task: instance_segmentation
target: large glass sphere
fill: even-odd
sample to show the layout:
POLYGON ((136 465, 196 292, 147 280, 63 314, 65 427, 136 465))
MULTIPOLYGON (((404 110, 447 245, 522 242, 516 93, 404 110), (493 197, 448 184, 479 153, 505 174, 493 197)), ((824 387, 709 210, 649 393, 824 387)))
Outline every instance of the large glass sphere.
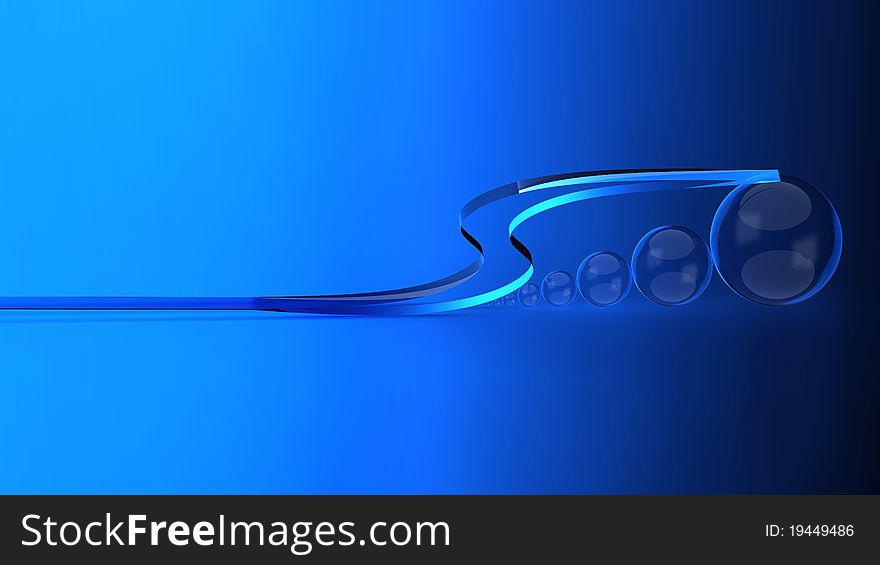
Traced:
POLYGON ((578 288, 582 296, 589 302, 598 306, 609 306, 619 303, 627 294, 631 286, 631 279, 629 269, 625 260, 615 253, 607 251, 590 254, 581 264, 577 274, 578 288))
POLYGON ((536 305, 540 297, 540 290, 537 284, 529 282, 519 289, 518 294, 520 303, 526 306, 531 307, 536 305))
POLYGON ((713 259, 720 275, 731 289, 747 300, 766 305, 793 304, 807 299, 820 290, 832 276, 838 264, 842 248, 842 231, 836 211, 830 201, 815 188, 801 181, 785 179, 781 182, 752 184, 739 186, 727 196, 717 210, 711 229, 710 238, 713 259))
POLYGON ((570 303, 574 297, 575 293, 575 283, 572 275, 564 271, 555 271, 548 274, 544 279, 542 285, 542 294, 545 301, 554 306, 564 306, 570 303))
POLYGON ((712 264, 708 247, 700 236, 688 228, 680 226, 663 226, 648 232, 638 243, 633 254, 632 265, 635 283, 643 295, 658 304, 666 306, 677 306, 686 304, 698 298, 708 286, 712 271, 712 264))

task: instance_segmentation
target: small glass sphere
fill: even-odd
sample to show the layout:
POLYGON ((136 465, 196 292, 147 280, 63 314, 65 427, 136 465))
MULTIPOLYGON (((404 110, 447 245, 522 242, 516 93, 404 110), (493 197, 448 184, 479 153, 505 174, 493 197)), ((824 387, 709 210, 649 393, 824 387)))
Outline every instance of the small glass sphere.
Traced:
POLYGON ((494 299, 492 302, 493 307, 498 307, 502 306, 502 299, 498 298, 499 299, 494 299))
POLYGON ((635 249, 632 261, 634 280, 641 293, 655 303, 666 306, 675 306, 687 304, 699 297, 706 289, 711 278, 712 264, 708 247, 700 236, 688 228, 680 226, 662 226, 650 231, 640 240, 635 249))
POLYGON ((542 285, 542 296, 548 303, 554 306, 564 306, 570 303, 574 297, 575 293, 575 281, 570 273, 563 271, 555 271, 548 274, 544 279, 542 285))
POLYGON ((578 287, 582 296, 589 302, 597 306, 610 306, 616 304, 625 298, 631 287, 631 279, 629 269, 625 260, 615 253, 607 251, 590 254, 581 264, 577 274, 578 287))
POLYGON ((842 252, 842 231, 838 216, 831 202, 817 189, 801 181, 787 179, 783 181, 739 186, 726 197, 715 214, 710 235, 713 260, 722 278, 732 290, 745 299, 765 305, 786 305, 806 300, 824 287, 836 269, 842 252))
POLYGON ((521 287, 518 292, 520 304, 521 303, 526 306, 531 307, 536 305, 540 296, 540 290, 537 284, 530 282, 521 287))
POLYGON ((517 305, 517 298, 515 293, 511 293, 504 296, 502 300, 505 306, 510 307, 517 305))

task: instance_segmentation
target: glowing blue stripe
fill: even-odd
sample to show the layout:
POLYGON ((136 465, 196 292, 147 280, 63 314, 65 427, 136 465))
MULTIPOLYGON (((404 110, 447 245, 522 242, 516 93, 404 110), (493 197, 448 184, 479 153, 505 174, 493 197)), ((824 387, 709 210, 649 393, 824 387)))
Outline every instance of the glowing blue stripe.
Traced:
MULTIPOLYGON (((656 173, 630 173, 579 177, 544 183, 529 188, 536 190, 567 186, 575 186, 609 182, 609 177, 624 184, 614 186, 594 187, 550 198, 525 209, 512 219, 508 227, 509 236, 525 221, 545 211, 574 202, 609 196, 671 190, 669 185, 660 181, 713 180, 720 181, 709 184, 698 184, 683 188, 688 190, 704 188, 737 185, 745 183, 779 182, 779 173, 775 170, 760 171, 750 170, 727 171, 656 173)), ((527 283, 535 270, 530 263, 527 270, 513 281, 497 289, 471 297, 441 302, 414 304, 380 304, 365 306, 373 314, 418 314, 448 312, 485 304, 517 290, 527 283)), ((530 191, 523 188, 520 193, 530 191)))
MULTIPOLYGON (((396 290, 357 294, 289 297, 222 298, 104 297, 16 297, 0 298, 0 309, 168 309, 183 310, 206 309, 260 309, 307 313, 373 315, 390 315, 436 313, 464 309, 490 302, 517 290, 531 278, 535 268, 531 265, 514 280, 494 290, 469 297, 437 302, 415 302, 411 300, 458 285, 475 275, 483 263, 482 254, 477 260, 454 275, 430 283, 396 290)), ((513 184, 494 189, 478 196, 465 205, 460 216, 461 227, 464 233, 464 220, 477 209, 507 197, 546 189, 595 184, 621 183, 613 186, 594 187, 553 197, 533 205, 516 215, 507 227, 509 236, 526 220, 547 210, 570 203, 600 197, 671 189, 668 183, 693 181, 698 184, 676 189, 692 189, 780 181, 777 170, 721 170, 717 171, 655 171, 597 174, 553 179, 520 189, 513 184)))
POLYGON ((749 178, 761 177, 771 181, 779 181, 778 171, 772 170, 761 171, 753 170, 719 170, 715 171, 651 171, 628 173, 614 173, 565 178, 538 184, 521 189, 519 193, 526 193, 539 190, 577 185, 616 182, 631 182, 664 180, 669 181, 684 181, 695 179, 710 181, 715 180, 721 182, 715 186, 729 185, 733 182, 740 184, 749 178))

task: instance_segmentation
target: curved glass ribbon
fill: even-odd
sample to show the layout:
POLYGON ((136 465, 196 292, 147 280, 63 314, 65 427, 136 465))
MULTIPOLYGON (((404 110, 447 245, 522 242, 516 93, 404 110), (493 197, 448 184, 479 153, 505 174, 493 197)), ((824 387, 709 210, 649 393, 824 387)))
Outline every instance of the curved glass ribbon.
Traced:
POLYGON ((374 292, 328 295, 260 297, 8 297, 0 298, 0 309, 85 310, 261 310, 319 314, 375 315, 401 315, 439 313, 472 307, 492 301, 518 289, 531 278, 533 271, 531 255, 527 247, 514 236, 514 231, 526 220, 552 208, 579 201, 609 196, 664 190, 736 186, 741 184, 780 181, 777 170, 635 170, 574 173, 539 178, 508 184, 486 192, 469 201, 461 210, 459 221, 462 234, 480 255, 463 269, 446 277, 416 286, 374 292), (511 243, 528 263, 524 271, 505 284, 490 291, 455 299, 427 301, 423 299, 460 285, 478 273, 484 261, 482 244, 466 229, 467 219, 476 211, 502 199, 549 189, 560 189, 561 193, 539 201, 518 213, 508 224, 508 235, 511 243))

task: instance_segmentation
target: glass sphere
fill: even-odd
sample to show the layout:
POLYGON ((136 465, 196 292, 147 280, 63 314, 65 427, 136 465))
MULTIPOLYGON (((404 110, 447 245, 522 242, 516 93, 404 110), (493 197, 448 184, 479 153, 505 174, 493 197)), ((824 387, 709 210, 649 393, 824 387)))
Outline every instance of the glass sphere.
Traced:
POLYGON ((570 303, 574 297, 575 293, 575 281, 570 273, 563 271, 555 271, 548 274, 544 279, 542 285, 542 296, 548 303, 554 306, 564 306, 570 303))
POLYGON ((700 236, 688 228, 680 226, 661 226, 647 233, 637 244, 632 258, 633 276, 636 284, 643 295, 658 304, 666 306, 678 306, 692 302, 704 292, 710 281, 712 270, 712 264, 708 247, 700 236))
POLYGON ((607 251, 590 254, 581 264, 577 274, 578 287, 582 296, 589 302, 598 306, 610 306, 616 304, 625 298, 631 287, 630 271, 625 260, 615 253, 607 251))
POLYGON ((838 216, 831 202, 817 189, 801 181, 786 179, 784 181, 739 186, 726 197, 717 210, 712 224, 710 239, 713 259, 720 275, 730 288, 746 300, 767 305, 781 305, 797 303, 807 299, 823 288, 833 274, 838 264, 842 248, 842 231, 838 216))
POLYGON ((509 293, 502 298, 503 302, 505 306, 510 307, 517 305, 517 298, 515 293, 509 293))
POLYGON ((537 304, 540 296, 540 291, 537 284, 533 283, 528 283, 519 289, 518 294, 520 303, 526 306, 531 307, 537 304))

